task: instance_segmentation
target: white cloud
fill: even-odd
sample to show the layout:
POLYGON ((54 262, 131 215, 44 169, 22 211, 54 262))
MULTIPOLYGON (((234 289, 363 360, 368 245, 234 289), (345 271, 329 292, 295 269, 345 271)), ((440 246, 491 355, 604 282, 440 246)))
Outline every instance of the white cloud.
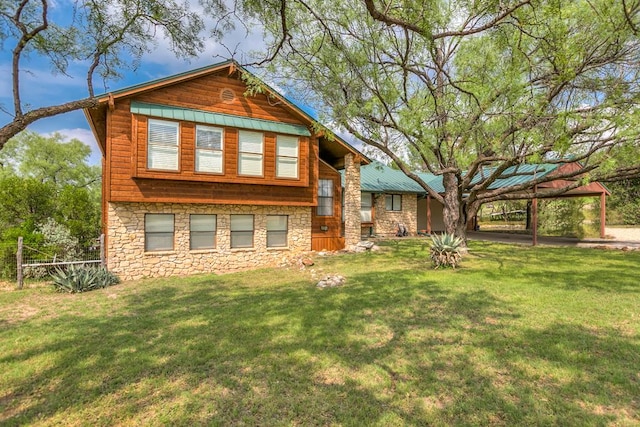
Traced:
POLYGON ((163 68, 160 73, 148 77, 153 78, 160 77, 167 74, 173 74, 216 63, 228 59, 233 55, 238 62, 244 62, 248 57, 249 51, 264 51, 266 47, 260 25, 253 25, 249 30, 240 22, 235 23, 236 28, 227 32, 219 42, 208 35, 211 29, 215 27, 218 17, 206 15, 201 6, 197 0, 189 0, 191 10, 197 12, 204 18, 205 26, 204 41, 205 45, 204 49, 197 58, 184 59, 176 57, 171 50, 169 40, 163 37, 156 39, 157 47, 151 52, 144 55, 142 63, 159 65, 163 68))

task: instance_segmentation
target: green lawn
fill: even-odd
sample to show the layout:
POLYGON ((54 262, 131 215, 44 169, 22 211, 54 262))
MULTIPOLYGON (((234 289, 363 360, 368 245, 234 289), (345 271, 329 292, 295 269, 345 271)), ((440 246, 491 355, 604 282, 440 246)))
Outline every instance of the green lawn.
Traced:
POLYGON ((348 278, 343 288, 316 290, 309 269, 268 269, 231 275, 151 280, 124 283, 111 288, 78 295, 55 294, 49 287, 34 286, 22 291, 0 290, 0 425, 78 425, 385 425, 640 425, 640 252, 513 246, 474 242, 460 270, 431 270, 426 262, 428 249, 424 241, 390 242, 381 253, 316 257, 315 273, 340 273, 348 278))

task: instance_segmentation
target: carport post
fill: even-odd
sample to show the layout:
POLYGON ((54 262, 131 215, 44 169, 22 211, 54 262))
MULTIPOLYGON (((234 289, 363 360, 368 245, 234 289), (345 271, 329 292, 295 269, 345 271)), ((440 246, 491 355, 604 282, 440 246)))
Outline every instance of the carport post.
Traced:
POLYGON ((606 228, 605 230, 606 224, 606 193, 602 192, 600 196, 600 238, 604 239, 606 236, 606 228))
POLYGON ((427 222, 427 234, 431 234, 432 230, 431 225, 431 198, 429 194, 427 194, 427 204, 426 208, 427 222))
MULTIPOLYGON (((533 198, 532 203, 532 228, 533 236, 532 245, 535 246, 537 245, 537 236, 538 214, 538 202, 537 198, 533 198)), ((537 186, 534 186, 534 194, 537 190, 537 186)))

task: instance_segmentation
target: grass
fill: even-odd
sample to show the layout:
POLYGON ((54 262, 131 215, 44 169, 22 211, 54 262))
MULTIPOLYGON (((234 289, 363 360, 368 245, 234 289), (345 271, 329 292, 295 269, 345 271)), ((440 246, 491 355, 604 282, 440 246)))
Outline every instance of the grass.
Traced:
POLYGON ((84 294, 56 294, 48 287, 37 286, 21 291, 0 290, 0 425, 348 425, 640 425, 640 252, 538 247, 534 248, 474 242, 460 270, 432 270, 425 264, 429 248, 421 241, 390 242, 383 252, 316 258, 315 274, 340 273, 348 279, 343 288, 316 290, 309 270, 268 269, 229 275, 136 281, 84 294))

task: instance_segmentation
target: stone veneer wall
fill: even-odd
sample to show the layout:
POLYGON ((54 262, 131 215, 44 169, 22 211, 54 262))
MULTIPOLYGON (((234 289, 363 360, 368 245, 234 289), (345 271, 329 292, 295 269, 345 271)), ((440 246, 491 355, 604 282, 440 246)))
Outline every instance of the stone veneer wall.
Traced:
POLYGON ((224 273, 259 267, 285 264, 292 258, 311 250, 311 208, 307 207, 226 205, 177 204, 164 203, 108 203, 108 268, 122 279, 127 280, 149 277, 171 276, 213 272, 224 273), (167 213, 174 214, 174 251, 144 252, 144 218, 146 213, 167 213), (189 214, 217 214, 216 249, 190 250, 189 214), (230 249, 230 214, 254 214, 254 247, 249 249, 230 249), (266 248, 266 216, 270 215, 288 215, 288 248, 266 248))
POLYGON ((375 210, 375 217, 374 230, 375 234, 384 236, 395 235, 398 227, 398 223, 404 224, 410 235, 417 235, 417 194, 402 194, 402 211, 387 211, 385 204, 385 194, 375 196, 374 206, 375 210))
POLYGON ((344 197, 344 226, 345 246, 348 250, 352 246, 356 245, 361 239, 361 216, 360 216, 361 202, 360 164, 353 154, 347 154, 345 157, 345 176, 344 197))

